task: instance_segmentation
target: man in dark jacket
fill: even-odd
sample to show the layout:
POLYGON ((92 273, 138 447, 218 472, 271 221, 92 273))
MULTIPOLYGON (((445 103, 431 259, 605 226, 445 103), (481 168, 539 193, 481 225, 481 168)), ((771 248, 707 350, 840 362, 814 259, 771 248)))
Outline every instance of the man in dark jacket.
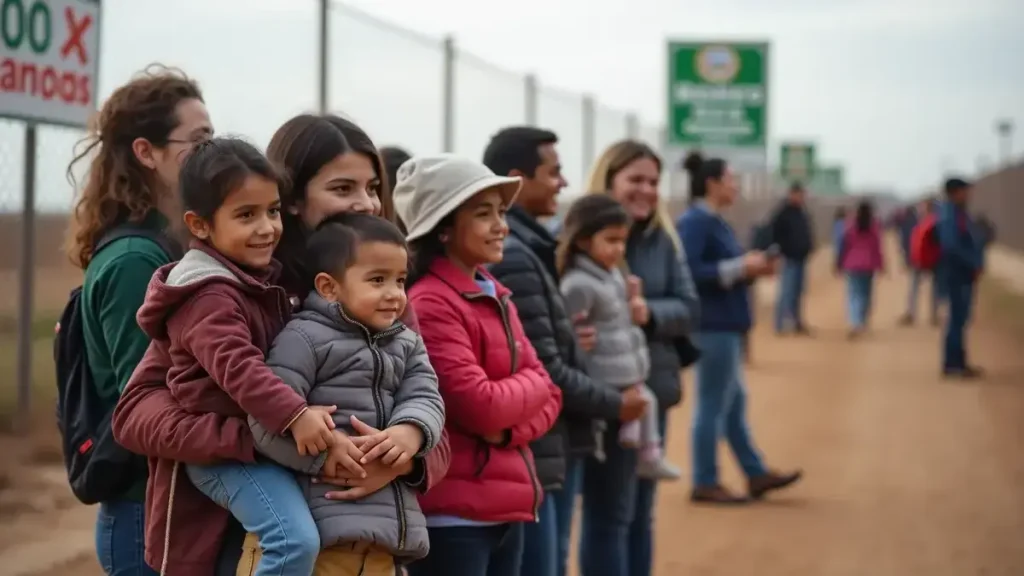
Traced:
POLYGON ((775 329, 777 333, 783 333, 789 324, 797 334, 809 335, 809 331, 802 318, 802 299, 805 289, 805 277, 807 260, 813 249, 813 237, 811 224, 805 208, 806 192, 800 182, 794 182, 790 187, 786 200, 772 217, 771 224, 773 242, 779 246, 780 252, 784 260, 780 276, 775 317, 775 329))
POLYGON ((647 404, 635 391, 622 393, 593 380, 587 375, 576 338, 573 319, 568 317, 558 286, 555 258, 556 240, 537 219, 553 216, 557 209, 557 194, 566 186, 556 148, 557 138, 554 133, 531 127, 512 127, 503 129, 493 136, 485 151, 483 161, 495 174, 522 177, 523 188, 507 215, 510 232, 505 244, 503 260, 489 271, 510 290, 526 333, 555 384, 561 388, 563 395, 563 411, 559 421, 549 433, 531 446, 536 462, 537 472, 546 494, 538 515, 538 522, 527 524, 522 576, 552 576, 565 573, 574 500, 579 489, 583 458, 598 453, 598 434, 602 420, 617 419, 630 420, 640 417, 647 404))
POLYGON ((953 178, 945 183, 945 200, 938 209, 936 232, 941 249, 941 256, 934 280, 943 286, 948 305, 943 351, 943 374, 947 377, 971 379, 981 376, 983 371, 967 362, 964 336, 973 306, 976 283, 984 265, 984 249, 982 241, 968 214, 967 207, 972 185, 963 179, 953 178))

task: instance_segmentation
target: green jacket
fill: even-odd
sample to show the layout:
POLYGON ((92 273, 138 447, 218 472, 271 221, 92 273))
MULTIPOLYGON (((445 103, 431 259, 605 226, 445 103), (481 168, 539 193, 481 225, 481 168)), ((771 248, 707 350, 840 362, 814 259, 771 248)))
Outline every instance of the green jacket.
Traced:
MULTIPOLYGON (((125 237, 112 242, 97 254, 86 267, 82 293, 82 315, 84 339, 90 372, 100 397, 109 401, 111 408, 115 405, 149 344, 149 339, 137 325, 136 313, 143 303, 149 282, 156 269, 170 261, 162 248, 152 240, 142 237, 125 237)), ((142 221, 142 225, 160 230, 166 226, 166 219, 154 212, 142 221)), ((127 493, 126 498, 143 501, 145 494, 145 482, 127 493)))

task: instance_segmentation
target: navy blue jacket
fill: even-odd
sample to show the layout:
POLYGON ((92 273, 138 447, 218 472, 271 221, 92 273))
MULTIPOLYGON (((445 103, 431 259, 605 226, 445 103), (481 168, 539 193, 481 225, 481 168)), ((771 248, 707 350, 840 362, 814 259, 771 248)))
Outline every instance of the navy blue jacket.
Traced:
POLYGON ((983 265, 983 247, 981 239, 977 237, 974 225, 964 208, 947 201, 940 204, 936 229, 941 249, 939 268, 941 278, 948 283, 959 283, 972 282, 983 265))
POLYGON ((752 322, 748 287, 742 276, 740 260, 744 252, 729 224, 719 215, 711 211, 705 204, 697 202, 678 219, 677 226, 686 254, 686 258, 700 298, 701 315, 700 330, 704 332, 745 332, 750 329, 752 322))

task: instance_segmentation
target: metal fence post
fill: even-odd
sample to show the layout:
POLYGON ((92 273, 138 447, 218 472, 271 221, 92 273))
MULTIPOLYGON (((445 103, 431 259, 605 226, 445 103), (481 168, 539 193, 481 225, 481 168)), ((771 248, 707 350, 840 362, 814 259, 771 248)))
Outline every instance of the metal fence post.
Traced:
POLYGON ((454 153, 455 141, 455 80, 456 54, 455 39, 451 34, 444 38, 443 45, 444 54, 443 61, 443 93, 442 148, 445 153, 454 153))
POLYGON ((586 175, 590 172, 588 167, 593 164, 596 159, 597 154, 596 147, 596 111, 594 99, 588 95, 583 97, 581 109, 582 119, 582 156, 584 168, 584 182, 586 182, 586 175))
POLYGON ((525 76, 524 83, 525 96, 524 101, 524 115, 525 123, 530 126, 536 126, 538 123, 538 86, 537 77, 533 74, 529 74, 525 76))
MULTIPOLYGON (((630 113, 626 115, 625 122, 626 136, 630 139, 640 139, 640 124, 638 116, 634 113, 630 113)), ((654 143, 647 143, 650 145, 654 146, 654 143)))
POLYGON ((330 0, 320 0, 319 21, 319 62, 318 95, 318 108, 320 113, 324 114, 328 113, 329 107, 328 95, 329 71, 329 20, 330 0))
POLYGON ((21 250, 19 264, 19 300, 17 353, 18 414, 16 420, 16 431, 25 433, 30 429, 32 420, 31 411, 32 373, 34 264, 35 266, 35 215, 37 143, 37 126, 30 121, 26 126, 24 138, 24 190, 23 197, 21 250))

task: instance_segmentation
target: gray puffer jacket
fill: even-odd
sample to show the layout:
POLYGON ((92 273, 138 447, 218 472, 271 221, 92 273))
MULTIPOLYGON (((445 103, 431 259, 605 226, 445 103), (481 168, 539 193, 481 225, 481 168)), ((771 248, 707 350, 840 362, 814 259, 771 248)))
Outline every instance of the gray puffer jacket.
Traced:
MULTIPOLYGON (((295 315, 275 340, 267 358, 268 364, 276 374, 306 397, 310 405, 337 405, 334 419, 339 428, 351 433, 349 415, 380 429, 403 423, 416 424, 423 432, 425 440, 420 456, 432 449, 441 438, 445 414, 435 372, 429 362, 421 337, 399 322, 387 330, 375 333, 349 318, 338 304, 329 302, 314 292, 305 299, 302 311, 295 315)), ((319 531, 323 549, 350 542, 370 542, 388 548, 401 562, 425 557, 429 550, 426 522, 411 488, 398 481, 358 501, 344 502, 324 498, 325 493, 336 488, 312 483, 310 479, 319 473, 327 455, 299 456, 293 440, 269 433, 250 418, 257 449, 276 462, 300 472, 299 482, 306 495, 319 531)))
POLYGON ((633 323, 627 299, 626 281, 618 269, 607 271, 586 255, 578 254, 574 258, 571 268, 563 273, 560 284, 560 289, 565 299, 568 313, 573 316, 584 311, 597 333, 595 344, 589 355, 590 372, 595 379, 617 388, 626 388, 633 385, 646 382, 650 372, 650 359, 646 339, 641 329, 633 323))

